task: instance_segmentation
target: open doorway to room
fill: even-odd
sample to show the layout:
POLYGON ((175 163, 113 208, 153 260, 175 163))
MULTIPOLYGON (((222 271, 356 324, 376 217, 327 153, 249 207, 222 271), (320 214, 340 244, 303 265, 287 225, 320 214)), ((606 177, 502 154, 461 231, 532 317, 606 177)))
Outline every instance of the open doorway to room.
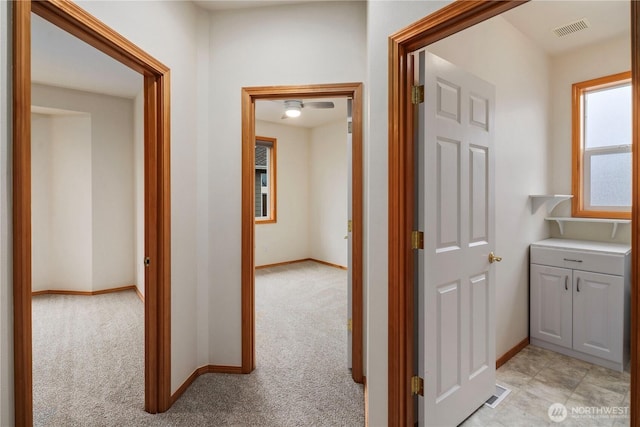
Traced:
MULTIPOLYGON (((488 247, 481 257, 485 264, 474 272, 488 271, 498 282, 495 293, 495 310, 492 302, 488 307, 499 315, 501 307, 515 313, 522 313, 510 320, 508 313, 501 313, 508 318, 496 323, 492 318, 486 323, 500 336, 497 343, 498 359, 487 357, 483 363, 487 370, 502 366, 498 373, 498 379, 509 383, 512 392, 496 411, 482 408, 469 420, 469 424, 503 422, 509 417, 509 422, 547 423, 555 417, 586 418, 584 408, 599 408, 600 414, 605 413, 603 422, 615 422, 610 418, 617 418, 635 425, 637 396, 636 368, 637 356, 634 343, 637 339, 637 279, 629 280, 629 269, 623 268, 624 258, 637 272, 637 238, 635 230, 638 212, 638 194, 636 186, 618 186, 631 202, 631 221, 615 215, 586 219, 570 212, 569 205, 563 206, 553 202, 571 198, 572 127, 574 134, 580 134, 581 128, 572 122, 572 86, 610 75, 626 76, 627 80, 615 87, 626 86, 629 91, 637 95, 637 71, 638 9, 634 3, 630 9, 628 3, 616 2, 616 7, 599 2, 584 2, 582 11, 572 14, 575 19, 566 19, 565 10, 549 11, 542 8, 579 6, 581 2, 538 2, 532 1, 521 6, 516 2, 480 2, 476 4, 453 4, 391 36, 391 86, 390 124, 397 125, 398 132, 390 134, 391 155, 390 160, 390 303, 389 345, 391 357, 397 357, 400 363, 390 368, 389 399, 389 421, 400 424, 418 422, 424 426, 439 419, 437 405, 456 393, 459 389, 450 389, 442 382, 438 382, 439 389, 434 390, 434 382, 424 377, 424 388, 420 387, 423 375, 440 371, 432 365, 424 366, 433 362, 433 358, 425 362, 417 353, 431 346, 439 352, 441 342, 425 339, 424 331, 438 324, 432 313, 428 316, 425 311, 412 312, 414 300, 425 301, 422 288, 428 286, 419 281, 409 280, 412 285, 407 287, 405 277, 411 278, 415 260, 421 259, 433 246, 425 234, 425 242, 418 247, 412 245, 403 229, 416 229, 417 225, 433 228, 433 222, 421 224, 413 223, 414 205, 429 192, 424 189, 437 180, 423 177, 424 181, 414 180, 412 171, 424 170, 417 160, 420 150, 417 146, 430 138, 420 139, 427 135, 436 135, 437 143, 453 142, 436 133, 439 125, 429 121, 427 111, 434 106, 425 100, 425 107, 414 107, 406 96, 411 85, 420 85, 422 81, 438 83, 439 99, 454 100, 451 95, 458 91, 463 94, 460 100, 463 109, 475 108, 474 102, 478 99, 478 90, 473 91, 470 102, 454 79, 439 75, 432 77, 440 71, 436 63, 446 64, 450 72, 464 66, 466 73, 472 72, 486 81, 494 83, 500 96, 496 97, 496 133, 502 133, 496 137, 496 145, 491 144, 490 151, 496 151, 496 180, 490 184, 491 192, 495 183, 495 198, 502 199, 501 203, 496 202, 496 242, 498 246, 488 247), (565 244, 582 257, 560 259, 563 262, 580 264, 584 270, 593 271, 607 267, 595 267, 585 260, 597 252, 604 253, 622 263, 615 272, 611 269, 596 278, 592 273, 586 279, 579 267, 563 266, 562 275, 552 267, 543 266, 544 272, 532 264, 553 264, 552 259, 540 260, 540 254, 550 254, 548 244, 558 244, 557 250, 565 250, 565 244), (568 295, 567 299, 574 313, 566 315, 564 308, 557 310, 541 309, 540 293, 536 294, 536 288, 540 288, 540 281, 547 292, 562 291, 557 294, 568 295), (567 25, 576 21, 584 21, 581 27, 571 33, 588 28, 592 20, 594 30, 581 32, 566 42, 578 42, 564 52, 550 50, 566 44, 558 39, 567 25), (402 135, 410 135, 418 121, 413 112, 414 108, 425 114, 424 123, 415 141, 402 135), (517 185, 518 178, 526 176, 527 184, 521 186, 519 201, 513 197, 518 193, 510 187, 517 185), (550 45, 538 45, 535 35, 536 30, 544 31, 550 45), (431 56, 427 68, 405 60, 413 58, 423 60, 419 56, 431 56), (597 41, 597 37, 607 25, 599 20, 603 19, 613 24, 611 33, 597 41), (509 304, 504 304, 504 298, 508 292, 517 290, 520 295, 509 304), (517 138, 504 138, 511 133, 508 127, 516 123, 518 127, 517 138), (509 285, 500 284, 499 279, 515 273, 521 277, 508 280, 509 285), (546 343, 553 337, 567 339, 569 343, 553 344, 546 343), (591 291, 587 286, 594 286, 602 294, 596 298, 588 296, 591 291), (607 300, 619 304, 618 308, 602 308, 602 303, 607 300), (416 78, 406 78, 407 73, 414 66, 421 71, 415 74, 416 78), (496 77, 499 72, 490 70, 494 67, 502 67, 501 72, 506 72, 507 78, 496 77), (538 203, 543 197, 550 201, 550 205, 543 210, 538 203), (552 175, 547 179, 544 175, 548 170, 548 163, 555 164, 552 175), (535 25, 535 15, 542 16, 546 25, 535 25), (590 307, 586 316, 582 299, 589 298, 590 307), (621 11, 619 21, 615 21, 609 14, 617 10, 621 11), (516 208, 522 210, 529 216, 517 219, 516 208), (520 333, 507 340, 517 326, 516 322, 520 323, 520 333), (525 65, 526 70, 522 74, 509 69, 525 65), (568 328, 564 323, 560 328, 558 322, 560 317, 570 320, 568 328), (564 17, 565 22, 551 22, 550 17, 564 17), (629 340, 630 348, 631 372, 625 371, 629 357, 629 340), (527 166, 524 161, 515 162, 518 156, 527 156, 527 166), (531 275, 529 278, 529 247, 531 243, 531 275), (530 167, 536 162, 539 166, 532 172, 523 168, 530 167), (520 250, 514 249, 518 239, 523 239, 520 250), (471 43, 460 42, 467 36, 468 40, 481 35, 471 43), (596 35, 594 46, 589 46, 588 39, 596 35), (628 69, 632 69, 632 82, 628 84, 628 69), (516 225, 520 230, 508 232, 510 225, 516 225), (556 194, 545 196, 548 192, 569 194, 561 197, 556 194), (507 89, 509 84, 517 84, 519 89, 507 89), (493 53, 509 56, 504 58, 496 58, 493 53), (523 96, 523 100, 514 102, 513 97, 523 96), (521 167, 517 171, 511 169, 514 163, 521 167), (540 187, 539 191, 530 186, 531 182, 540 187), (527 106, 521 112, 515 105, 527 106), (519 81, 508 81, 517 74, 519 81), (481 22, 502 13, 501 17, 481 22), (608 281, 610 276, 619 276, 616 280, 608 281), (497 261, 502 261, 502 265, 489 265, 497 261), (588 222, 589 227, 580 227, 583 222, 588 222), (516 6, 520 6, 511 12, 503 13, 516 6), (443 15, 447 17, 444 23, 439 19, 443 15), (611 288, 618 288, 614 293, 608 293, 611 288), (593 18, 581 19, 592 13, 593 18), (601 5, 603 10, 593 13, 601 5), (530 335, 533 345, 528 347, 530 335), (399 200, 405 195, 410 195, 407 199, 399 200), (521 43, 527 48, 516 47, 521 43), (630 31, 626 25, 632 23, 630 31), (550 155, 546 153, 548 143, 550 155), (409 317, 403 307, 409 310, 409 317), (634 249, 630 254, 629 245, 634 249), (627 16, 631 9, 631 19, 627 16), (505 111, 505 103, 510 106, 505 111), (505 255, 504 260, 497 255, 505 255), (525 130, 529 125, 531 132, 525 130), (538 137, 530 138, 540 132, 538 137), (582 341, 588 336, 586 344, 582 341), (441 58, 433 59, 436 54, 441 58), (539 178, 533 178, 537 172, 539 178)), ((625 143, 616 144, 616 149, 625 154, 625 159, 616 172, 627 171, 626 182, 632 179, 628 172, 633 161, 633 183, 637 182, 638 175, 637 160, 637 117, 630 116, 629 111, 637 111, 637 96, 628 96, 626 101, 618 102, 616 106, 628 105, 625 115, 632 120, 616 121, 629 137, 625 143)), ((438 363, 445 357, 462 357, 460 383, 460 388, 474 377, 475 372, 467 376, 470 365, 466 365, 463 353, 470 350, 474 355, 473 364, 479 361, 474 332, 465 336, 474 338, 467 341, 462 339, 463 352, 457 354, 449 349, 438 356, 438 363)), ((458 290, 474 286, 475 277, 470 280, 460 280, 436 288, 441 292, 436 296, 444 300, 444 294, 450 290, 458 290)), ((443 117, 456 111, 455 101, 433 115, 443 117)), ((467 309, 469 300, 461 292, 461 311, 476 313, 467 309)), ((489 398, 493 392, 497 392, 493 382, 484 394, 489 398)), ((457 248, 466 248, 469 242, 463 237, 457 248)), ((457 419, 456 424, 463 420, 473 411, 468 411, 457 419)), ((589 156, 609 155, 604 149, 589 156)), ((471 123, 479 117, 491 117, 483 114, 473 115, 471 123)), ((462 411, 460 405, 453 405, 458 413, 462 411)), ((473 321, 472 329, 483 322, 473 321)), ((464 119, 459 123, 468 123, 469 114, 464 119)), ((419 157, 427 163, 429 156, 419 157)), ((475 150, 479 143, 471 141, 475 150)), ((456 343, 456 339, 449 339, 448 343, 456 343)), ((425 82, 425 94, 429 90, 425 82)), ((599 89, 605 88, 601 81, 599 89)), ((463 159, 469 158, 465 151, 463 159)), ((609 108, 610 112, 619 111, 609 108)), ((494 181, 488 173, 489 180, 494 181)), ((451 363, 453 369, 456 363, 451 363)))
MULTIPOLYGON (((268 340, 278 363, 300 357, 316 360, 323 357, 320 349, 337 347, 337 371, 342 367, 347 378, 362 382, 362 147, 361 84, 342 84, 295 87, 243 88, 243 288, 243 373, 252 372, 254 368, 268 365, 268 347, 257 347, 264 344, 264 333, 279 339, 268 340), (289 315, 302 317, 310 332, 295 342, 296 322, 285 322, 286 330, 274 325, 289 315), (302 114, 297 118, 285 118, 285 108, 293 103, 302 114), (284 342, 288 330, 292 332, 293 344, 300 346, 298 352, 284 342), (277 313, 272 313, 270 305, 284 304, 277 313), (312 331, 324 323, 328 330, 312 331), (347 299, 350 285, 352 298, 347 299)), ((297 369, 295 365, 285 362, 287 369, 297 369)), ((302 366, 303 374, 311 368, 302 366)))
MULTIPOLYGON (((47 205, 46 201, 32 199, 40 193, 54 193, 49 189, 31 189, 41 183, 56 181, 38 171, 33 161, 44 164, 55 159, 32 155, 32 139, 32 94, 46 105, 36 108, 37 120, 44 120, 37 132, 42 138, 35 144, 44 151, 53 147, 41 143, 55 135, 47 129, 59 129, 62 140, 78 142, 65 150, 85 160, 91 157, 94 140, 89 144, 86 137, 100 124, 94 111, 68 105, 55 105, 47 103, 68 99, 56 92, 58 88, 32 88, 31 30, 32 12, 47 21, 120 62, 143 78, 142 94, 139 98, 141 155, 144 162, 143 214, 142 218, 144 249, 144 269, 143 279, 144 283, 144 408, 149 413, 163 412, 170 406, 170 245, 169 194, 168 69, 71 2, 24 1, 13 3, 13 98, 13 275, 15 414, 16 425, 30 425, 34 424, 33 401, 33 383, 32 283, 44 277, 51 277, 51 269, 47 272, 42 259, 52 260, 41 251, 46 242, 40 241, 35 251, 33 239, 40 239, 45 225, 33 220, 34 207, 47 205), (71 132, 63 124, 70 116, 75 124, 71 132), (53 117, 64 117, 64 121, 53 117)), ((87 193, 102 185, 108 187, 117 177, 93 179, 94 169, 84 162, 72 165, 55 166, 55 170, 62 170, 66 187, 73 185, 84 192, 84 198, 67 194, 55 203, 69 209, 71 202, 82 205, 82 210, 95 212, 92 193, 91 202, 87 202, 87 193), (83 169, 81 177, 70 174, 69 169, 83 169)), ((83 287, 94 271, 85 264, 78 266, 74 273, 83 270, 84 278, 77 283, 83 287)), ((106 256, 98 250, 88 257, 77 248, 79 242, 71 242, 76 255, 85 257, 94 267, 94 255, 106 256)), ((106 158, 120 156, 103 152, 100 157, 107 174, 116 172, 107 167, 106 158)), ((81 221, 85 231, 91 229, 91 237, 95 237, 93 224, 84 216, 81 221)), ((72 291, 99 293, 113 284, 104 284, 99 288, 72 291)), ((132 270, 134 249, 129 247, 130 256, 123 250, 132 270)), ((133 225, 133 211, 121 213, 133 225)), ((106 366, 98 366, 104 375, 114 375, 106 366)), ((98 206, 99 214, 108 213, 110 206, 98 206)), ((116 221, 121 216, 112 212, 108 221, 116 221)), ((96 152, 116 148, 103 146, 96 146, 96 152)), ((109 255, 117 258, 123 254, 110 250, 109 255)), ((132 205, 135 189, 128 190, 132 205)), ((133 162, 134 152, 129 152, 126 156, 133 162)), ((62 252, 58 247, 47 252, 62 252)), ((104 278, 112 272, 99 275, 104 278)))
MULTIPOLYGON (((295 101, 262 100, 256 101, 255 194, 256 209, 255 240, 255 293, 256 375, 273 386, 286 384, 286 388, 277 394, 286 395, 286 390, 303 388, 305 383, 313 383, 322 398, 309 401, 310 406, 302 411, 308 416, 314 412, 311 408, 322 405, 323 412, 334 413, 337 418, 351 419, 352 425, 362 422, 362 387, 352 381, 349 332, 348 328, 350 289, 348 217, 349 213, 350 157, 348 151, 351 147, 347 106, 351 101, 346 98, 300 99, 301 115, 292 118, 284 114, 286 107, 295 101), (281 365, 287 366, 287 372, 298 372, 283 382, 269 376, 282 377, 281 365), (308 369, 312 359, 313 369, 308 369)), ((304 420, 304 415, 295 415, 296 419, 304 420)))
POLYGON ((144 407, 144 243, 143 80, 141 75, 33 13, 31 17, 32 103, 31 150, 33 373, 34 425, 89 423, 110 411, 109 401, 122 413, 144 407))

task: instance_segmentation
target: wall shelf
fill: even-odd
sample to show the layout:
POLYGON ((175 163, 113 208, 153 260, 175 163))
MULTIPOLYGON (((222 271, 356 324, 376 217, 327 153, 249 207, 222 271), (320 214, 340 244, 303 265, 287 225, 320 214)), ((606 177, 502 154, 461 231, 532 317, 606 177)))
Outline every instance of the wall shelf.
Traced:
POLYGON ((630 224, 632 220, 620 219, 612 219, 590 218, 563 217, 548 217, 544 220, 551 221, 555 221, 558 225, 560 230, 560 234, 563 235, 564 233, 564 224, 567 222, 585 222, 605 224, 611 224, 612 228, 611 239, 615 238, 619 224, 630 224))
POLYGON ((560 195, 556 194, 554 195, 530 195, 532 206, 531 204, 532 214, 534 214, 538 211, 541 206, 546 204, 547 208, 547 213, 550 214, 553 209, 560 203, 573 197, 573 195, 560 195))

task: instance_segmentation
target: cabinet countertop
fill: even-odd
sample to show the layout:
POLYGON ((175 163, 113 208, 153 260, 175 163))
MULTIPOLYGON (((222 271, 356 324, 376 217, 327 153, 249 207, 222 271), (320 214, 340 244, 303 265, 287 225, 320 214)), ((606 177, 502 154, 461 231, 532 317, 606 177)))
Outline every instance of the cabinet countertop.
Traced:
POLYGON ((531 244, 532 247, 538 247, 560 249, 578 250, 586 252, 609 254, 626 255, 630 253, 631 247, 626 244, 602 242, 582 240, 552 238, 539 241, 531 244))

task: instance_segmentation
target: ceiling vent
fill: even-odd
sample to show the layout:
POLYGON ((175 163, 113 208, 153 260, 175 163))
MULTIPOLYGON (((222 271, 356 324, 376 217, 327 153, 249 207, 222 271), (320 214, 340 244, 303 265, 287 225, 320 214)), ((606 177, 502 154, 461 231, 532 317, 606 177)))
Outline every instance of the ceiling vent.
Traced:
POLYGON ((589 28, 590 24, 586 18, 582 18, 582 19, 563 25, 553 29, 554 34, 558 37, 563 37, 576 32, 589 28))

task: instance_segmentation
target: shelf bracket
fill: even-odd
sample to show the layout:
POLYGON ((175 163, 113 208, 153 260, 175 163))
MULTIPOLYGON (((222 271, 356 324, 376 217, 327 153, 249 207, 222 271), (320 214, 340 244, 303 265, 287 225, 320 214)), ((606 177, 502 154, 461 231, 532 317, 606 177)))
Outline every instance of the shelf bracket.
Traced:
POLYGON ((560 232, 561 235, 564 235, 564 221, 560 220, 555 220, 555 221, 558 225, 560 232))
POLYGON ((564 201, 572 198, 572 195, 531 195, 531 204, 532 214, 536 213, 542 205, 546 204, 547 208, 547 213, 550 214, 557 205, 564 201))
POLYGON ((618 222, 613 222, 612 227, 611 239, 614 239, 616 235, 618 226, 618 222))

